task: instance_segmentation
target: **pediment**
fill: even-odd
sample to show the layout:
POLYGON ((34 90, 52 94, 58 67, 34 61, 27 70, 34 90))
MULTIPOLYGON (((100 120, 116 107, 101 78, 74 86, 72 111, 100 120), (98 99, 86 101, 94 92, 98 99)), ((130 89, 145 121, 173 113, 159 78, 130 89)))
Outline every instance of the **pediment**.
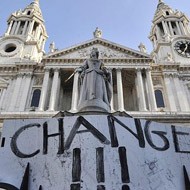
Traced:
POLYGON ((86 42, 73 46, 69 48, 64 49, 60 51, 57 51, 53 53, 51 53, 45 56, 44 59, 52 58, 61 59, 84 59, 89 58, 90 53, 93 47, 98 48, 99 52, 99 58, 102 59, 118 59, 123 58, 121 59, 134 58, 150 58, 150 56, 149 55, 120 45, 106 40, 101 38, 96 38, 86 42))

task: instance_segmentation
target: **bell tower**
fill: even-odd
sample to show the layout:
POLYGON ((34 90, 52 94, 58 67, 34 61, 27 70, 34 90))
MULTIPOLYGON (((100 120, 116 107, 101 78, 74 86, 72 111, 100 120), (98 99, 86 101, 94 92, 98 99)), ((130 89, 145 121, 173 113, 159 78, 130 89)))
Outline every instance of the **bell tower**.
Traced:
POLYGON ((164 0, 159 0, 155 14, 153 19, 153 23, 149 37, 153 44, 154 50, 153 49, 153 53, 155 56, 155 61, 158 62, 165 62, 163 61, 169 62, 167 61, 179 62, 182 64, 186 64, 189 62, 190 58, 190 35, 189 20, 187 16, 183 13, 177 10, 174 10, 162 1, 164 0))
POLYGON ((11 60, 18 59, 26 59, 38 62, 41 60, 44 52, 44 46, 47 38, 47 34, 46 31, 42 14, 39 3, 39 0, 35 0, 23 10, 15 11, 17 12, 12 13, 7 22, 8 24, 7 30, 3 37, 0 40, 0 56, 3 58, 0 60, 4 62, 8 57, 10 63, 10 58, 14 58, 11 60))

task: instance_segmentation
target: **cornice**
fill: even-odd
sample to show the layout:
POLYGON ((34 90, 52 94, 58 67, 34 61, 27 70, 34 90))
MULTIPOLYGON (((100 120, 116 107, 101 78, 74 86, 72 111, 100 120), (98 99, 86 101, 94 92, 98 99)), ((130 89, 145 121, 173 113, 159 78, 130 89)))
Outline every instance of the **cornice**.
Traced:
MULTIPOLYGON (((172 124, 176 123, 181 124, 185 124, 189 123, 190 125, 190 114, 186 112, 168 112, 170 111, 162 112, 136 112, 130 111, 126 112, 133 117, 135 118, 151 120, 159 122, 172 124)), ((26 119, 33 118, 31 119, 38 118, 47 118, 56 116, 59 112, 60 111, 50 112, 35 112, 29 111, 31 112, 1 112, 0 115, 0 120, 2 123, 4 119, 26 119)))
POLYGON ((183 73, 190 74, 190 65, 185 65, 181 66, 180 64, 176 64, 160 65, 152 65, 154 64, 151 65, 152 71, 157 72, 179 72, 181 74, 185 74, 183 73))
POLYGON ((163 15, 159 15, 155 18, 154 23, 155 24, 156 24, 164 20, 164 21, 176 19, 181 20, 185 18, 188 22, 189 21, 188 17, 184 14, 178 15, 180 14, 175 13, 177 14, 163 15))
POLYGON ((189 65, 185 66, 180 66, 179 69, 180 72, 186 72, 190 71, 190 65, 188 66, 189 65))
MULTIPOLYGON (((109 58, 107 59, 99 59, 104 63, 130 63, 128 64, 133 63, 149 63, 149 64, 153 62, 153 60, 149 58, 109 58)), ((83 63, 86 59, 79 58, 75 59, 67 59, 51 58, 46 58, 48 59, 43 59, 42 62, 43 64, 47 64, 48 62, 48 64, 52 63, 52 64, 56 63, 60 64, 69 63, 83 63)))
POLYGON ((6 64, 0 65, 0 73, 7 74, 14 74, 18 72, 43 72, 44 68, 44 65, 40 64, 37 65, 36 63, 17 63, 13 65, 4 65, 6 64))
POLYGON ((25 35, 24 37, 21 35, 4 35, 1 39, 0 37, 0 41, 10 40, 14 40, 12 39, 22 41, 24 43, 26 39, 25 35))

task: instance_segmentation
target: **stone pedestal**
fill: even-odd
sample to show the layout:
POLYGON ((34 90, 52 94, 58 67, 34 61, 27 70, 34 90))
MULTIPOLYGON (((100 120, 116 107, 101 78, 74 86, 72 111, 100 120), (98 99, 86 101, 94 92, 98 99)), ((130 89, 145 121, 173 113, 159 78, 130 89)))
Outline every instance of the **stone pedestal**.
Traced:
POLYGON ((90 99, 92 100, 87 100, 83 102, 78 106, 78 110, 79 112, 84 111, 100 111, 107 112, 111 112, 111 109, 109 105, 108 105, 100 99, 90 99))

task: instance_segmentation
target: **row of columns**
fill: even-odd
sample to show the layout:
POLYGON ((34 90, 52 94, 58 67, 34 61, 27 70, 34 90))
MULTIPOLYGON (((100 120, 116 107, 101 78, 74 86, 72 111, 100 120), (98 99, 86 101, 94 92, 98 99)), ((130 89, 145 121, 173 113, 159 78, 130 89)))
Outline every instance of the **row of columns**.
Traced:
POLYGON ((173 36, 174 34, 174 30, 172 26, 172 22, 174 22, 175 22, 177 28, 178 34, 179 35, 185 35, 186 33, 186 31, 182 22, 183 21, 174 21, 170 22, 172 21, 162 21, 162 24, 164 31, 165 34, 169 34, 173 36))
MULTIPOLYGON (((187 31, 188 27, 181 21, 162 21, 161 23, 163 28, 163 31, 165 35, 168 34, 172 36, 174 35, 174 30, 175 30, 172 26, 172 22, 174 22, 176 25, 177 33, 175 34, 180 35, 185 35, 189 32, 187 31)), ((161 30, 158 26, 157 24, 156 27, 156 34, 158 38, 158 39, 162 39, 163 36, 162 35, 160 30, 161 30)), ((156 40, 157 39, 154 39, 154 43, 156 40)))
MULTIPOLYGON (((7 35, 11 34, 12 35, 17 35, 21 24, 21 22, 25 22, 24 25, 23 32, 22 30, 22 35, 25 35, 28 31, 29 36, 30 34, 31 36, 34 25, 35 21, 34 20, 30 21, 29 20, 21 21, 22 20, 18 21, 14 21, 12 20, 9 25, 6 32, 7 35)), ((40 28, 40 24, 37 28, 36 36, 40 36, 39 35, 41 29, 40 28)))
MULTIPOLYGON (((54 68, 53 81, 52 79, 51 91, 49 101, 48 111, 55 111, 58 104, 58 100, 60 89, 60 70, 61 69, 57 68, 55 70, 54 68)), ((42 87, 40 100, 39 105, 39 111, 44 111, 46 108, 47 101, 48 97, 47 98, 48 94, 50 79, 50 69, 45 69, 45 73, 42 87)))
POLYGON ((188 98, 185 91, 183 87, 183 85, 181 85, 179 77, 177 73, 172 74, 170 73, 165 73, 164 76, 164 80, 165 82, 168 99, 169 104, 171 112, 172 111, 189 111, 190 107, 188 100, 188 98))
POLYGON ((142 73, 142 69, 138 68, 140 69, 137 69, 137 75, 136 82, 137 92, 139 108, 139 111, 147 111, 147 105, 146 101, 145 96, 146 95, 147 95, 150 107, 149 106, 149 111, 156 111, 157 109, 157 107, 154 92, 153 84, 151 75, 151 71, 148 69, 145 70, 145 85, 143 83, 142 73), (148 88, 145 90, 145 86, 148 88), (148 93, 146 94, 145 95, 145 91, 148 93))
POLYGON ((30 73, 19 73, 14 80, 15 81, 12 81, 14 84, 13 90, 11 94, 13 94, 12 95, 9 102, 9 106, 8 111, 12 111, 16 110, 21 111, 25 111, 26 103, 27 103, 28 95, 32 78, 32 73, 28 72, 30 73), (19 93, 22 92, 22 94, 19 93), (22 86, 22 90, 21 88, 22 86))
MULTIPOLYGON (((152 81, 151 72, 149 69, 143 70, 139 67, 136 71, 136 82, 137 98, 139 107, 139 111, 156 111, 157 109, 155 98, 153 85, 152 81), (148 97, 148 102, 146 102, 146 97, 148 97), (149 105, 147 104, 149 101, 149 105)), ((39 105, 39 111, 45 111, 47 106, 49 111, 53 111, 57 110, 58 102, 60 94, 60 88, 61 84, 60 75, 60 68, 53 69, 53 77, 50 83, 50 69, 45 70, 39 105), (50 98, 48 92, 50 89, 50 98)), ((177 74, 167 74, 167 72, 164 76, 164 80, 170 108, 171 111, 189 111, 190 105, 188 98, 183 85, 181 85, 179 77, 177 74)), ((24 111, 26 106, 30 86, 32 78, 32 73, 19 73, 14 81, 14 87, 12 91, 12 98, 10 98, 8 111, 13 111, 18 106, 18 111, 24 111), (20 95, 21 85, 23 90, 20 95), (18 104, 18 99, 22 101, 18 104)), ((122 75, 122 68, 116 69, 117 93, 118 111, 125 111, 124 104, 123 88, 122 75)), ((71 106, 71 111, 75 112, 77 111, 78 97, 79 99, 78 88, 78 82, 79 74, 76 72, 74 76, 73 87, 72 99, 71 106)), ((6 88, 2 90, 0 98, 0 108, 2 107, 6 93, 6 88)), ((112 111, 114 110, 113 101, 112 97, 111 103, 111 107, 112 111)))
MULTIPOLYGON (((46 69, 45 72, 42 88, 40 101, 39 106, 39 111, 43 111, 45 110, 47 106, 46 107, 47 103, 49 106, 48 110, 51 111, 55 111, 57 107, 58 102, 58 98, 60 90, 60 70, 61 69, 57 68, 52 72, 54 72, 52 81, 51 90, 49 101, 48 103, 47 101, 48 97, 47 96, 49 88, 50 80, 50 69, 46 69)), ((137 94, 138 97, 139 111, 146 111, 147 109, 147 105, 145 97, 145 93, 143 80, 142 73, 142 69, 137 69, 136 72, 137 73, 136 78, 137 94)), ((117 95, 118 109, 119 111, 123 111, 125 110, 124 105, 123 86, 122 77, 122 70, 123 69, 120 68, 116 69, 117 89, 117 95)), ((150 70, 146 69, 146 83, 148 94, 148 98, 150 102, 150 105, 149 110, 154 111, 157 109, 152 81, 151 74, 150 70)), ((78 82, 79 74, 76 72, 74 75, 73 89, 72 94, 71 111, 75 112, 77 111, 78 97, 79 99, 78 88, 78 82)), ((112 98, 111 102, 111 106, 112 112, 114 109, 113 102, 113 98, 112 98)))

